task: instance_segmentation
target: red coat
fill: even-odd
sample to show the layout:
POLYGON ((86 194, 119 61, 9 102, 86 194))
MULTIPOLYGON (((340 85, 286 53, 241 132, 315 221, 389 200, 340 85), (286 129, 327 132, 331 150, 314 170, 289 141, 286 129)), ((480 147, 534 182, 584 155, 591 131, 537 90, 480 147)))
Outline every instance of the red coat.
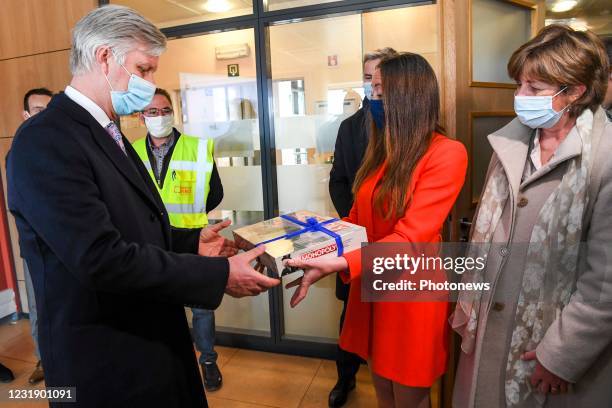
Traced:
MULTIPOLYGON (((407 386, 430 387, 446 370, 448 351, 448 326, 447 322, 448 302, 361 302, 361 250, 356 250, 344 255, 349 265, 349 271, 341 274, 344 282, 352 282, 346 316, 339 344, 344 349, 357 354, 369 361, 373 372, 383 377, 407 386)), ((415 168, 409 188, 413 199, 402 218, 385 220, 373 209, 373 192, 377 183, 384 175, 384 168, 379 169, 375 175, 366 180, 358 192, 349 216, 344 220, 366 227, 369 242, 411 242, 415 243, 440 242, 443 225, 464 183, 467 165, 467 154, 463 144, 435 133, 430 147, 415 168)))

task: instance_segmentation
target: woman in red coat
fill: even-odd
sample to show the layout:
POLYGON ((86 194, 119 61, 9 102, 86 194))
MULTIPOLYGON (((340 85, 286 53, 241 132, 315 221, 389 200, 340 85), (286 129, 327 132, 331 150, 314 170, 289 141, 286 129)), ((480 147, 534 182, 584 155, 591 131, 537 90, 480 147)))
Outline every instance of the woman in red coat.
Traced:
MULTIPOLYGON (((425 59, 417 54, 405 53, 382 61, 373 80, 374 91, 382 94, 383 118, 374 106, 372 113, 375 121, 363 163, 357 174, 354 186, 355 202, 346 221, 365 226, 369 242, 417 243, 436 243, 441 241, 442 227, 463 185, 467 164, 467 155, 463 145, 436 132, 439 113, 439 92, 435 74, 425 59)), ((429 388, 445 372, 447 363, 447 302, 421 301, 393 302, 361 302, 361 249, 340 257, 304 261, 297 259, 286 261, 288 265, 304 269, 304 276, 286 286, 298 286, 290 305, 295 306, 304 298, 310 285, 329 274, 339 272, 345 282, 352 283, 345 322, 339 343, 343 349, 356 353, 369 362, 380 407, 429 407, 429 388)))

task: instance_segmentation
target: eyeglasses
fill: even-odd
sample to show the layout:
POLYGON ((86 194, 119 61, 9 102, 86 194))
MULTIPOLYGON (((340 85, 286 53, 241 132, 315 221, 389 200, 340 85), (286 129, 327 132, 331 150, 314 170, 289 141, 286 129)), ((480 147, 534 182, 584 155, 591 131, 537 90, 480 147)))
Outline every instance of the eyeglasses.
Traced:
POLYGON ((143 111, 144 116, 148 117, 163 116, 167 116, 173 114, 173 109, 168 107, 162 109, 154 108, 150 108, 143 111))

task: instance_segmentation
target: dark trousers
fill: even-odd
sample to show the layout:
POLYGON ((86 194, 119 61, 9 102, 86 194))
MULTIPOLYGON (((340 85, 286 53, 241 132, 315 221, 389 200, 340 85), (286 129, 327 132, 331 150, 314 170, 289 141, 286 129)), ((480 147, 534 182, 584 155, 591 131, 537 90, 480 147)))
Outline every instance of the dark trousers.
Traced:
MULTIPOLYGON (((338 379, 348 381, 355 376, 359 369, 361 363, 364 362, 357 354, 351 353, 344 350, 338 345, 336 359, 336 363, 338 375, 338 379)), ((343 326, 345 317, 348 300, 344 300, 342 313, 340 319, 340 332, 343 326)))

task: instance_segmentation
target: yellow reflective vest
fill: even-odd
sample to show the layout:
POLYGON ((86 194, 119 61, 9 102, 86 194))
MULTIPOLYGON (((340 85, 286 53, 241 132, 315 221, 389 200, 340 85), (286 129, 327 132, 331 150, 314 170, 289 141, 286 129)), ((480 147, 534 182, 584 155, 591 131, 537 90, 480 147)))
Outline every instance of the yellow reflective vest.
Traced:
POLYGON ((213 169, 213 139, 199 139, 201 138, 181 134, 175 142, 166 174, 161 182, 161 186, 157 182, 147 152, 147 138, 141 138, 133 143, 134 148, 143 162, 156 186, 167 211, 171 226, 179 228, 200 228, 208 224, 206 212, 206 203, 209 191, 211 174, 213 169))

